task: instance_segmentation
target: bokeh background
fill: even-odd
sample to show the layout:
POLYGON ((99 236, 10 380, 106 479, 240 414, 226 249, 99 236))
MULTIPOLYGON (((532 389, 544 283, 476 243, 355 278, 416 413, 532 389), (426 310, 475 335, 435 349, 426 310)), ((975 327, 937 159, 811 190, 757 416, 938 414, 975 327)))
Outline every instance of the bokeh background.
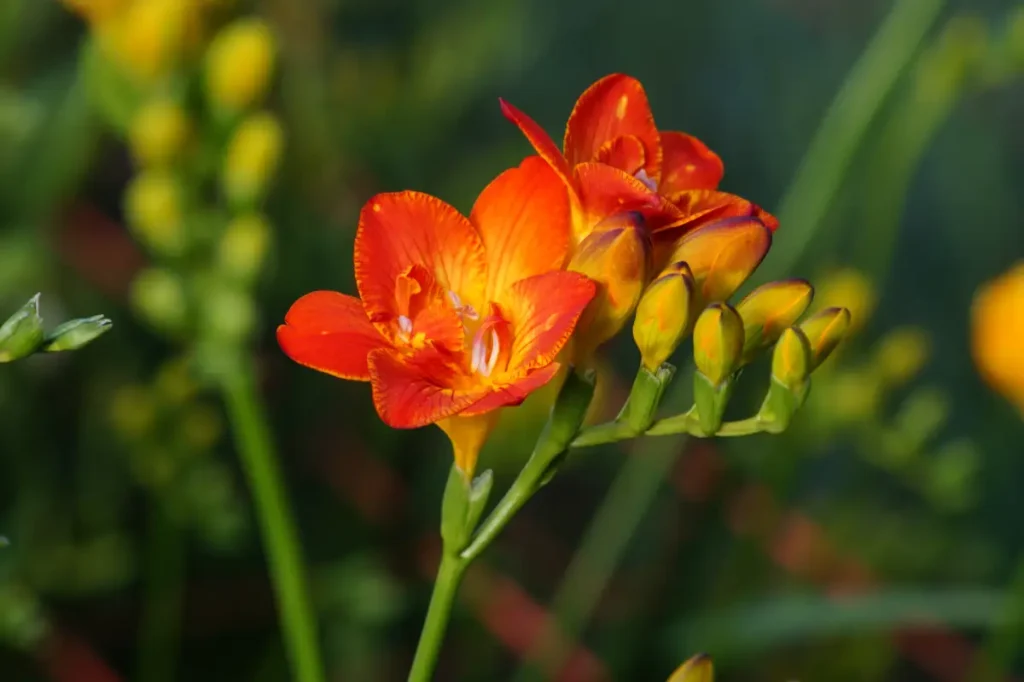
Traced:
MULTIPOLYGON (((499 95, 527 111, 558 139, 576 97, 589 83, 610 72, 628 72, 644 82, 660 127, 694 133, 725 159, 725 189, 759 202, 783 221, 757 280, 802 275, 816 282, 819 302, 851 306, 858 331, 816 377, 811 399, 788 433, 727 442, 662 439, 579 451, 468 576, 443 654, 438 680, 660 680, 697 650, 713 654, 722 680, 943 681, 1007 680, 1024 673, 1024 428, 1018 411, 979 380, 970 354, 970 308, 976 289, 1024 255, 1024 6, 1008 0, 706 0, 624 3, 607 0, 236 0, 213 11, 209 33, 237 16, 261 15, 272 27, 279 51, 267 107, 284 130, 285 153, 263 210, 274 230, 266 267, 242 299, 222 298, 216 281, 192 283, 193 294, 218 300, 206 325, 244 327, 299 526, 332 680, 404 680, 427 601, 437 554, 438 505, 451 455, 440 430, 391 431, 375 416, 367 388, 301 369, 278 351, 272 332, 293 299, 316 288, 354 292, 351 248, 358 208, 375 192, 412 188, 436 194, 465 211, 488 180, 531 150, 498 110, 499 95), (552 609, 567 623, 561 646, 535 653, 552 609)), ((52 0, 3 0, 0 4, 0 311, 3 318, 39 290, 48 322, 102 312, 114 319, 114 330, 78 353, 39 357, 0 368, 0 679, 72 682, 288 679, 275 607, 249 498, 220 397, 190 362, 203 334, 169 333, 159 320, 181 314, 175 298, 140 296, 138 275, 162 259, 159 247, 140 246, 124 208, 126 191, 140 172, 110 115, 118 97, 99 87, 83 19, 52 0)), ((514 477, 544 419, 547 394, 506 415, 482 460, 504 486, 514 477)), ((616 412, 639 360, 627 336, 609 347, 595 419, 616 412)), ((768 369, 754 367, 735 401, 737 415, 757 408, 768 369)))

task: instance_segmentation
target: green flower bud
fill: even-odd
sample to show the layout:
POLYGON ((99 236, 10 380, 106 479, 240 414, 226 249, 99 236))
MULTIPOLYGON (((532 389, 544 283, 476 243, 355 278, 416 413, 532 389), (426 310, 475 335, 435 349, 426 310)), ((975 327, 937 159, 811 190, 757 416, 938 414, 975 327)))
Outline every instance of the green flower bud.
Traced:
POLYGON ((657 370, 671 355, 689 332, 694 298, 694 281, 687 265, 683 264, 678 271, 665 273, 652 282, 645 291, 636 310, 633 328, 634 340, 641 353, 643 366, 652 372, 657 370))
POLYGON ((840 343, 850 328, 851 320, 850 312, 846 308, 832 307, 820 311, 806 320, 799 326, 809 343, 812 355, 812 370, 821 365, 840 343))
POLYGON ((777 340, 786 328, 792 326, 807 309, 813 297, 813 289, 808 282, 798 279, 792 279, 767 283, 754 290, 739 303, 736 308, 744 322, 744 349, 743 360, 744 364, 751 362, 758 351, 771 345, 777 340))
POLYGON ((722 385, 739 367, 744 345, 744 335, 743 322, 736 310, 724 303, 714 303, 703 311, 697 321, 693 332, 694 360, 698 371, 710 381, 711 385, 716 387, 722 385))
POLYGON ((47 336, 42 347, 43 352, 57 352, 78 349, 111 329, 112 321, 102 315, 97 315, 93 317, 70 320, 60 325, 47 336))
POLYGON ((44 338, 42 320, 39 314, 39 304, 40 294, 36 294, 0 326, 0 363, 8 362, 25 357, 37 351, 44 338))
POLYGON ((673 673, 667 682, 713 682, 714 678, 712 660, 706 654, 698 654, 687 661, 673 673))

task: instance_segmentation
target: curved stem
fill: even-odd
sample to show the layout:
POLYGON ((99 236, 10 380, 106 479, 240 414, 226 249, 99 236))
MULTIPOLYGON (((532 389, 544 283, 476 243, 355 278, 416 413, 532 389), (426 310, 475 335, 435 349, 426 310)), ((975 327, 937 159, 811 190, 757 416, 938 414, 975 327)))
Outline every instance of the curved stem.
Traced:
POLYGON ((186 550, 183 530, 168 516, 159 499, 153 499, 150 504, 147 534, 145 600, 142 622, 139 629, 139 642, 138 681, 143 682, 171 682, 175 677, 175 668, 180 640, 181 610, 186 550))
POLYGON ((445 552, 439 567, 426 617, 408 678, 408 682, 428 682, 432 679, 459 585, 462 577, 471 560, 445 552))
POLYGON ((226 371, 222 379, 222 387, 236 443, 252 494, 284 630, 285 646, 292 671, 293 682, 323 682, 324 677, 316 631, 316 622, 309 598, 304 565, 297 537, 296 526, 273 450, 271 435, 248 367, 240 365, 226 371))

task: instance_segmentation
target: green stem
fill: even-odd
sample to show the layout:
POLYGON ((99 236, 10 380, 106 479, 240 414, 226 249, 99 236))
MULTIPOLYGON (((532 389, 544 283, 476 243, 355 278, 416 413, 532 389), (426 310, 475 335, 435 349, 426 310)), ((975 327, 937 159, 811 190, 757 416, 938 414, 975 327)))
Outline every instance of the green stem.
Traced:
POLYGON ((460 583, 463 575, 471 560, 450 554, 446 551, 443 556, 439 567, 426 617, 408 678, 408 682, 429 682, 432 678, 460 583))
POLYGON ((292 671, 293 682, 323 682, 324 676, 317 637, 314 613, 311 607, 303 561, 297 537, 296 526, 273 450, 272 439, 252 378, 252 373, 247 367, 239 366, 224 372, 222 388, 232 424, 237 448, 250 485, 284 630, 285 645, 292 671))
POLYGON ((170 682, 175 679, 175 668, 180 640, 181 606, 185 560, 185 545, 183 532, 167 514, 161 503, 154 499, 150 504, 147 533, 145 603, 139 631, 138 681, 143 682, 170 682))

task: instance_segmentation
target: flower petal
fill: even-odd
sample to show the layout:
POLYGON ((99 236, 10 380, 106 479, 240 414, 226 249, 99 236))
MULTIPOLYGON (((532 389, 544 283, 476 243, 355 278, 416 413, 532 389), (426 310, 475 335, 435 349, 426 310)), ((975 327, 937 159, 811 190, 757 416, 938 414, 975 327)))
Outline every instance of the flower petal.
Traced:
POLYGON ((570 337, 580 315, 594 296, 596 289, 594 282, 579 273, 563 271, 553 271, 516 282, 500 300, 501 308, 512 325, 514 337, 508 368, 511 373, 537 368, 551 363, 570 337))
POLYGON ((645 152, 645 169, 648 176, 657 182, 660 177, 662 158, 660 138, 645 92, 639 81, 623 74, 612 74, 601 79, 589 87, 579 98, 568 120, 564 142, 564 154, 571 167, 577 164, 596 160, 603 146, 621 136, 632 135, 642 142, 645 152))
POLYGON ((572 189, 572 176, 570 166, 552 138, 545 132, 543 128, 527 115, 503 99, 499 99, 502 113, 508 120, 517 125, 539 155, 545 160, 568 187, 572 189))
POLYGON ((564 185, 543 159, 531 155, 519 167, 506 170, 483 190, 473 207, 470 218, 482 237, 488 263, 488 283, 485 296, 486 300, 496 300, 498 292, 505 290, 515 282, 533 275, 562 268, 567 258, 571 232, 569 199, 564 185))
POLYGON ((380 316, 387 318, 397 316, 395 284, 399 276, 416 264, 425 267, 443 289, 455 292, 464 302, 481 306, 486 277, 486 264, 482 240, 472 224, 452 207, 439 199, 419 192, 406 191, 376 195, 362 208, 355 243, 355 275, 360 294, 368 315, 376 322, 380 316))
POLYGON ((618 168, 634 176, 644 168, 646 155, 643 143, 634 135, 625 135, 605 143, 598 152, 596 161, 618 168))
POLYGON ((479 399, 479 392, 461 391, 454 389, 456 370, 447 357, 431 348, 412 355, 400 355, 389 349, 377 349, 369 354, 368 364, 374 404, 382 420, 393 428, 417 428, 434 422, 457 413, 479 399))
POLYGON ((719 157, 697 138, 681 132, 671 131, 661 131, 661 142, 663 153, 661 182, 658 190, 664 194, 690 189, 716 189, 724 174, 724 165, 719 157))
POLYGON ((667 199, 655 192, 640 180, 619 169, 601 163, 593 162, 578 165, 575 169, 580 202, 582 224, 573 225, 577 239, 581 240, 600 222, 611 216, 630 211, 639 212, 644 218, 648 230, 654 231, 681 222, 686 216, 667 199))
POLYGON ((332 291, 316 291, 303 296, 292 305, 285 317, 285 323, 277 328, 278 342, 285 354, 300 364, 340 378, 363 381, 371 379, 366 359, 370 352, 387 346, 387 342, 370 322, 359 299, 332 291))
POLYGON ((559 363, 553 362, 544 367, 531 371, 524 376, 505 384, 495 384, 484 397, 459 413, 459 416, 466 417, 482 414, 503 407, 519 405, 534 391, 544 386, 557 374, 561 367, 559 363))

